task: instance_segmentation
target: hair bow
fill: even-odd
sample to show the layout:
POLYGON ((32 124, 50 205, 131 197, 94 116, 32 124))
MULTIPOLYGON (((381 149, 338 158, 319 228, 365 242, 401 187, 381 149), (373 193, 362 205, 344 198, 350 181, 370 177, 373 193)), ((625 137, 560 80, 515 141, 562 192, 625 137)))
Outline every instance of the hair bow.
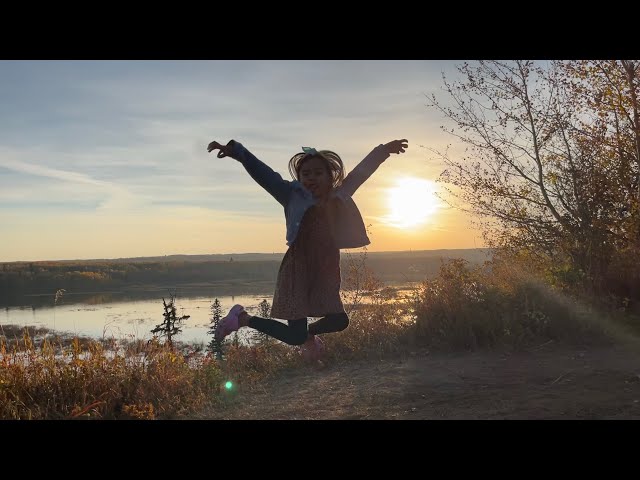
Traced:
POLYGON ((302 149, 305 154, 310 154, 314 155, 318 153, 315 148, 309 147, 304 147, 303 145, 302 149))

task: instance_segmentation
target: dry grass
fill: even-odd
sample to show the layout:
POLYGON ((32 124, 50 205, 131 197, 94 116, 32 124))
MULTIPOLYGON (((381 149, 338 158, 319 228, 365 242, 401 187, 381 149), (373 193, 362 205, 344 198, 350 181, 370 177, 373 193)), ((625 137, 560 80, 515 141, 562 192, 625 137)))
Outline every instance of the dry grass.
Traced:
POLYGON ((632 338, 631 333, 620 325, 617 313, 600 311, 586 303, 562 293, 515 265, 503 262, 491 262, 479 267, 471 268, 463 260, 454 260, 442 266, 440 273, 435 279, 424 282, 415 292, 413 309, 415 324, 412 334, 418 341, 435 346, 458 349, 492 348, 505 346, 520 347, 538 343, 548 340, 560 340, 575 344, 597 344, 610 343, 612 339, 632 338))
POLYGON ((218 365, 205 359, 198 368, 190 368, 184 356, 156 343, 149 344, 143 354, 122 350, 106 350, 101 343, 93 341, 83 346, 76 340, 67 346, 53 344, 46 339, 36 346, 26 330, 21 343, 8 347, 4 341, 0 345, 0 419, 126 418, 178 418, 195 408, 199 408, 218 388, 221 378, 221 371, 218 365))

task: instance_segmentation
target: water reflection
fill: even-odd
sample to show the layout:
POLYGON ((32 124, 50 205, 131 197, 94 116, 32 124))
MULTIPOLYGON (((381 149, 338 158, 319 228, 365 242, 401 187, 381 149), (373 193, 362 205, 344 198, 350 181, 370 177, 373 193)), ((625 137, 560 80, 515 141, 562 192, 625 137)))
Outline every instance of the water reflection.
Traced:
MULTIPOLYGON (((79 296, 65 296, 65 301, 54 306, 50 296, 48 302, 38 301, 31 305, 13 306, 5 306, 5 313, 0 320, 2 325, 36 326, 77 335, 84 335, 96 338, 107 338, 148 339, 152 336, 150 332, 154 327, 163 321, 163 309, 162 298, 169 299, 168 292, 162 292, 152 298, 134 298, 137 296, 106 294, 79 296)), ((175 303, 178 315, 191 315, 183 325, 183 331, 176 339, 188 342, 209 342, 211 336, 206 334, 211 323, 211 304, 218 297, 224 313, 235 303, 242 303, 248 311, 257 313, 258 305, 262 300, 272 301, 271 293, 209 297, 199 296, 191 297, 181 296, 179 291, 175 303)))

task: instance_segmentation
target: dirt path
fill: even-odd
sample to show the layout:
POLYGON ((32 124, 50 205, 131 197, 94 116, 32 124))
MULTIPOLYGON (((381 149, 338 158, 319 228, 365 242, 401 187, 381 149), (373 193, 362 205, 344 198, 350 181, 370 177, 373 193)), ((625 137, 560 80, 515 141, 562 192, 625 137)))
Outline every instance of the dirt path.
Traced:
POLYGON ((640 353, 621 347, 576 348, 549 344, 535 350, 509 354, 490 352, 443 354, 418 353, 409 357, 331 365, 321 370, 306 368, 273 379, 251 392, 240 392, 229 406, 200 418, 219 419, 640 419, 640 353))

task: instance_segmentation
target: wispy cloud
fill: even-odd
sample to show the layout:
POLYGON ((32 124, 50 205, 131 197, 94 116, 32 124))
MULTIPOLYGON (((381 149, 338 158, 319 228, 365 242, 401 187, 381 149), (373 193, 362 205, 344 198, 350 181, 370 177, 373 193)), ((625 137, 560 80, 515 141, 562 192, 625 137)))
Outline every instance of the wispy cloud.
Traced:
POLYGON ((16 160, 0 158, 0 166, 13 171, 24 173, 31 175, 56 179, 69 182, 87 184, 99 186, 110 186, 105 182, 99 181, 91 178, 81 173, 55 169, 40 165, 32 164, 16 160))
POLYGON ((123 187, 109 182, 94 179, 85 174, 73 171, 56 169, 45 166, 29 163, 13 159, 0 158, 0 167, 16 172, 24 173, 31 176, 41 177, 58 180, 67 183, 85 185, 96 187, 106 196, 105 200, 101 202, 98 208, 100 210, 107 210, 116 209, 121 210, 134 207, 140 200, 123 187))

